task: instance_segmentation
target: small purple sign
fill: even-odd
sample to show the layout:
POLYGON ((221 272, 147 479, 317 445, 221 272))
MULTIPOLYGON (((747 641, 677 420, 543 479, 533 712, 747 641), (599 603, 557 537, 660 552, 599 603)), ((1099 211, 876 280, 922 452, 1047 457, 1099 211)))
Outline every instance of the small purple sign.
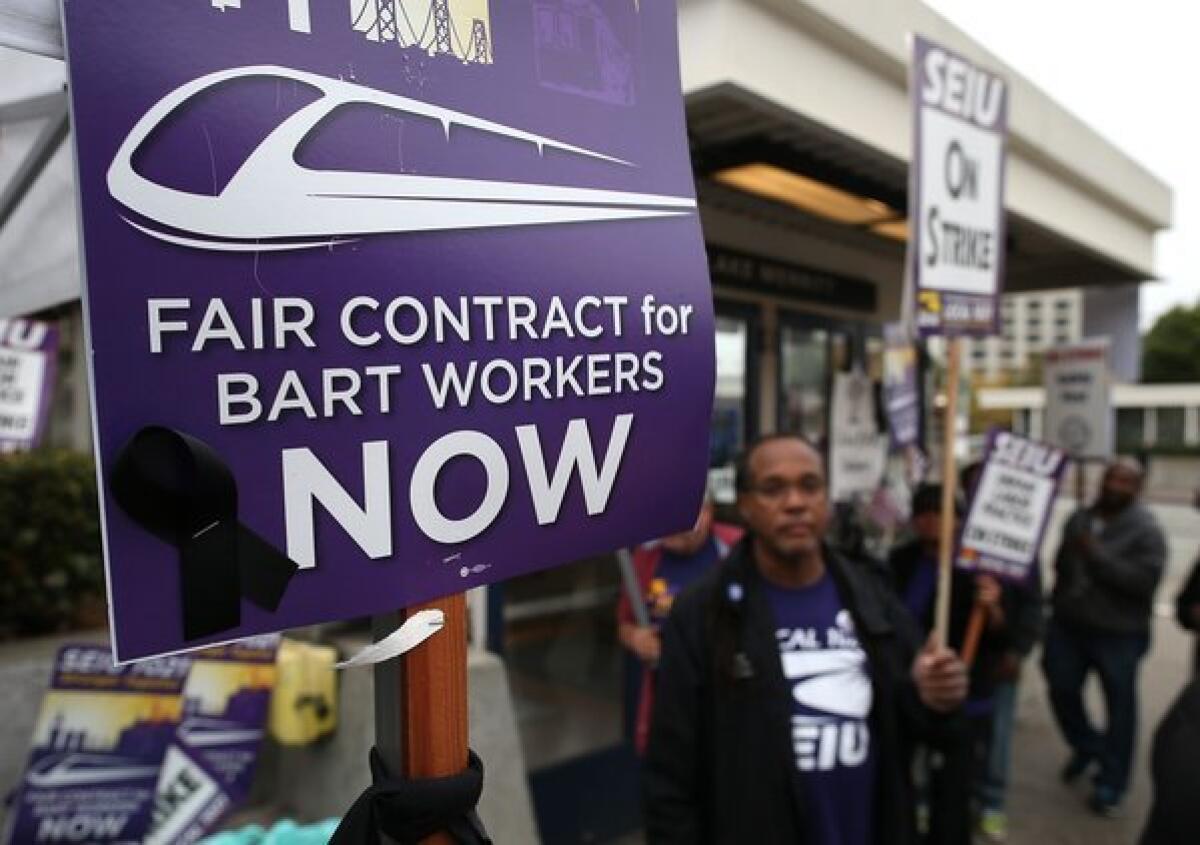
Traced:
POLYGON ((249 797, 276 677, 277 636, 264 636, 195 653, 183 696, 183 711, 176 737, 165 756, 156 791, 152 829, 144 845, 182 845, 199 841, 249 797))
POLYGON ((55 380, 58 348, 58 327, 42 322, 20 319, 0 319, 0 453, 30 450, 40 445, 47 423, 55 380))
POLYGON ((110 648, 93 645, 70 645, 58 652, 51 686, 44 699, 34 734, 28 767, 9 814, 8 843, 80 843, 141 843, 150 826, 155 787, 165 752, 175 736, 181 713, 181 692, 192 661, 181 656, 120 667, 113 665, 110 648))
POLYGON ((87 305, 114 647, 122 662, 329 620, 380 613, 690 527, 703 494, 714 376, 714 321, 681 104, 675 4, 603 0, 407 0, 358 3, 65 0, 65 21, 83 221, 87 305))
POLYGON ((887 324, 884 328, 884 357, 883 394, 892 447, 898 449, 919 444, 921 431, 921 405, 918 384, 917 350, 911 339, 900 324, 887 324))
POLYGON ((1036 562, 1068 457, 1063 450, 1000 430, 994 430, 989 434, 982 470, 973 493, 957 554, 957 565, 966 570, 989 574, 1008 581, 1025 583, 1036 562))
POLYGON ((987 336, 997 332, 998 300, 1003 288, 1005 249, 1005 170, 1009 91, 1005 79, 918 35, 913 40, 913 63, 910 82, 914 138, 909 197, 909 269, 914 281, 916 326, 921 335, 987 336))

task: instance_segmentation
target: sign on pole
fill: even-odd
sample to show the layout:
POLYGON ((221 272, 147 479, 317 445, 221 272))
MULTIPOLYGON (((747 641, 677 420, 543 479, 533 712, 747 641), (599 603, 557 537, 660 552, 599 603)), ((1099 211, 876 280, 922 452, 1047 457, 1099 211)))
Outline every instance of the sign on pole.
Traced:
POLYGON ((898 324, 887 324, 884 328, 883 375, 883 396, 891 439, 891 445, 898 450, 919 444, 921 437, 921 398, 918 386, 918 370, 917 349, 903 327, 898 324))
POLYGON ((838 372, 834 374, 830 410, 829 445, 829 480, 830 496, 833 501, 847 501, 870 495, 876 490, 885 472, 888 437, 879 431, 874 384, 866 373, 856 370, 851 372, 838 372))
POLYGON ((19 319, 0 319, 0 453, 30 450, 40 444, 47 423, 55 380, 58 348, 58 329, 44 322, 19 319))
POLYGON ((1043 436, 1046 442, 1059 447, 1075 458, 1106 459, 1112 457, 1114 448, 1114 431, 1109 364, 1109 339, 1095 338, 1076 343, 1047 349, 1043 358, 1045 397, 1043 436))
POLYGON ((954 502, 957 478, 955 459, 957 408, 962 336, 987 336, 996 332, 1004 272, 1005 238, 1004 190, 1008 95, 1006 81, 940 45, 916 35, 913 42, 910 94, 913 116, 913 151, 910 164, 909 219, 910 236, 906 278, 916 299, 910 306, 920 336, 948 336, 944 437, 942 453, 942 495, 938 595, 935 619, 936 642, 945 646, 949 626, 954 502))
POLYGON ((914 131, 910 201, 910 271, 914 280, 916 325, 921 335, 991 335, 996 331, 1004 273, 1005 237, 1004 195, 1008 92, 1004 79, 940 45, 917 35, 914 40, 912 99, 914 131))
POLYGON ((683 529, 693 523, 703 494, 713 385, 714 323, 680 97, 675 7, 669 3, 448 0, 224 3, 67 0, 65 17, 87 275, 85 286, 114 645, 122 661, 328 620, 375 614, 683 529))
POLYGON ((1036 562, 1046 528, 1067 461, 1067 455, 1063 450, 998 430, 989 435, 982 469, 961 536, 957 560, 958 567, 1015 582, 1025 582, 1036 562))

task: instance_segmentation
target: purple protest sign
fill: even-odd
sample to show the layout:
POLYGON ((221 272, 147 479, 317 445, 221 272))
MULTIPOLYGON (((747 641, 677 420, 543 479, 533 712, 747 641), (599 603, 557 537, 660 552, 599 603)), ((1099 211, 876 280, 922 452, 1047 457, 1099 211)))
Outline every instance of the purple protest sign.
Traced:
POLYGON ((1005 79, 918 35, 913 40, 913 63, 910 86, 914 136, 909 198, 909 268, 914 282, 916 327, 922 335, 986 336, 997 333, 998 299, 1003 287, 1006 227, 1004 204, 1006 142, 1009 96, 1005 79))
POLYGON ((166 751, 156 791, 152 830, 145 840, 146 845, 168 845, 197 842, 249 796, 276 678, 275 660, 280 638, 276 636, 264 636, 195 653, 183 694, 183 712, 174 743, 166 751))
POLYGON ((1026 581, 1036 561, 1068 457, 1063 450, 1018 436, 1006 431, 993 430, 989 435, 982 470, 971 498, 970 506, 959 543, 956 563, 960 568, 993 575, 1006 580, 1021 583, 1026 581))
POLYGON ((900 449, 919 444, 921 431, 921 407, 918 383, 917 349, 900 324, 887 324, 884 328, 884 339, 883 394, 887 419, 893 448, 900 449))
POLYGON ((433 0, 318 4, 304 0, 225 3, 65 0, 65 17, 87 270, 86 291, 114 645, 122 661, 328 620, 378 613, 680 530, 693 524, 703 492, 713 383, 714 323, 681 105, 674 3, 433 0))
POLYGON ((39 445, 45 432, 55 380, 58 348, 58 328, 43 322, 19 319, 0 319, 0 453, 29 450, 39 445))
POLYGON ((45 696, 33 736, 29 764, 10 813, 8 843, 141 843, 150 826, 155 787, 165 752, 175 736, 182 707, 181 692, 191 661, 183 656, 143 662, 133 666, 115 667, 108 647, 91 645, 70 645, 59 650, 49 692, 45 696))

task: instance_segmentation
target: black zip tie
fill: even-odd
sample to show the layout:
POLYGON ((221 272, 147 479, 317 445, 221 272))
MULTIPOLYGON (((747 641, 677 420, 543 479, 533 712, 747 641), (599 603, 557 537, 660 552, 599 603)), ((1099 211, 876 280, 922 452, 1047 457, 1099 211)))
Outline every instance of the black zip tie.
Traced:
POLYGON ((241 597, 270 612, 275 612, 298 565, 237 520, 238 501, 237 484, 229 468, 215 451, 199 439, 162 426, 142 428, 119 452, 110 472, 109 486, 119 506, 143 529, 179 550, 183 640, 191 641, 235 628, 241 623, 241 597))
POLYGON ((444 833, 452 837, 458 845, 493 845, 476 812, 483 785, 483 764, 475 753, 470 751, 468 768, 459 775, 416 780, 392 777, 377 750, 373 747, 369 755, 373 781, 349 809, 331 838, 330 845, 381 845, 384 836, 397 845, 414 845, 437 833, 444 833))

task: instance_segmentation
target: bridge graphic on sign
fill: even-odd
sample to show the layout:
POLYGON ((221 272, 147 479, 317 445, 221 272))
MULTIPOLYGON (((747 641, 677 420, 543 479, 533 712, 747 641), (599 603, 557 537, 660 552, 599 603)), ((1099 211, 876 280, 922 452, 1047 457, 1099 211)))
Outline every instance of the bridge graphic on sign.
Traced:
POLYGON ((362 33, 370 41, 394 44, 403 48, 418 48, 433 56, 450 56, 468 64, 491 64, 493 60, 489 6, 489 0, 349 0, 353 29, 362 33))
POLYGON ((297 163, 296 151, 336 109, 354 104, 377 107, 441 124, 447 144, 453 144, 457 132, 470 131, 529 144, 542 154, 549 149, 571 158, 587 159, 623 172, 635 166, 632 162, 493 121, 349 82, 280 66, 250 66, 215 72, 182 85, 154 104, 134 126, 115 155, 106 178, 111 196, 133 213, 125 221, 143 233, 177 245, 206 250, 256 252, 324 247, 366 235, 659 218, 694 214, 697 202, 691 197, 642 193, 608 188, 462 177, 312 169, 297 163), (193 99, 227 82, 258 78, 277 79, 312 87, 319 97, 278 124, 258 145, 224 187, 214 194, 179 190, 146 175, 135 165, 135 154, 171 115, 193 99))

